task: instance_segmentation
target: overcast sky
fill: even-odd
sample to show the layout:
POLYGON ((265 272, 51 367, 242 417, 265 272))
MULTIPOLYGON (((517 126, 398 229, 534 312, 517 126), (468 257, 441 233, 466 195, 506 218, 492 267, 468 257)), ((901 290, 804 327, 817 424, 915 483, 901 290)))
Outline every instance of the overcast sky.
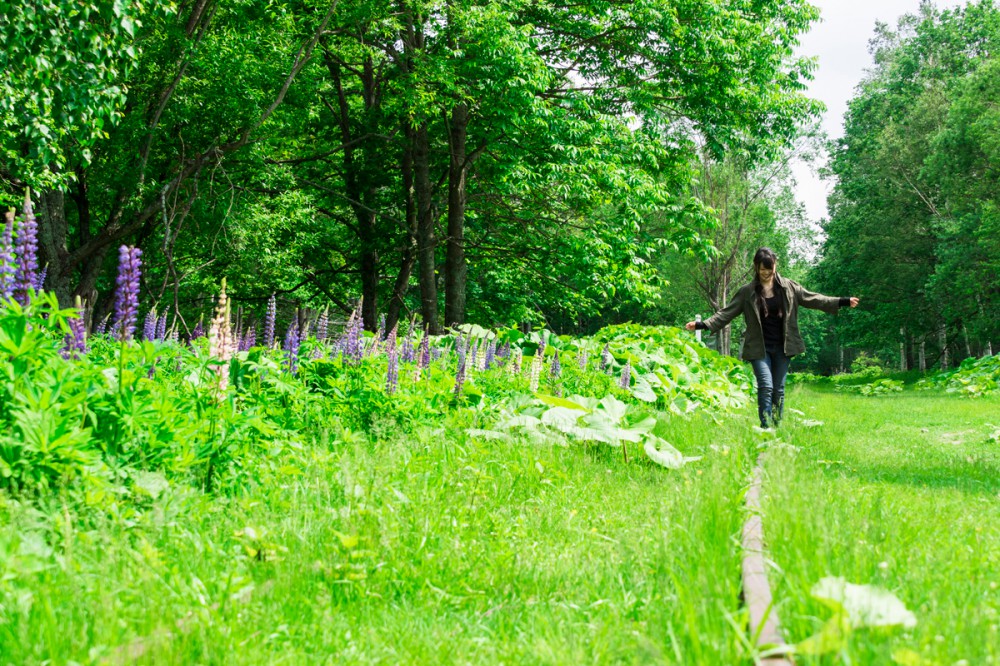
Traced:
MULTIPOLYGON (((814 73, 814 80, 810 86, 810 96, 822 100, 828 107, 823 122, 823 128, 831 139, 843 136, 843 117, 850 99, 866 68, 871 67, 872 59, 868 52, 868 43, 873 35, 876 21, 882 21, 894 26, 903 14, 917 12, 920 0, 812 0, 812 4, 821 10, 821 18, 803 38, 799 53, 818 57, 818 68, 814 73)), ((795 170, 798 187, 797 197, 805 204, 810 219, 814 221, 827 217, 826 200, 831 184, 820 180, 806 165, 798 165, 795 170)), ((938 7, 948 7, 966 4, 958 0, 935 0, 938 7)))

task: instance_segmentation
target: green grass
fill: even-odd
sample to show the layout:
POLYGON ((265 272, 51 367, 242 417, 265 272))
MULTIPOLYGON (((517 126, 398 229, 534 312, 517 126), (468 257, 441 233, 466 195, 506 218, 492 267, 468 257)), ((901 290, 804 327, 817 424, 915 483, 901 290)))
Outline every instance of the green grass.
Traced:
POLYGON ((934 392, 908 392, 886 397, 864 397, 805 386, 794 389, 787 403, 806 412, 806 417, 787 419, 777 436, 800 450, 776 449, 768 454, 765 473, 765 534, 776 569, 770 575, 787 641, 798 642, 817 632, 832 612, 809 596, 810 587, 825 576, 842 576, 852 583, 878 585, 893 592, 917 615, 918 625, 912 630, 853 631, 845 649, 822 658, 801 657, 799 663, 891 664, 893 650, 907 649, 918 653, 926 664, 1000 664, 1000 442, 990 438, 1000 426, 1000 399, 969 400, 934 392), (803 427, 803 418, 823 421, 820 427, 803 427))
POLYGON ((746 480, 753 457, 746 419, 716 424, 704 415, 661 421, 656 431, 690 455, 705 455, 703 460, 676 472, 656 467, 638 455, 625 465, 620 449, 474 440, 464 435, 465 422, 403 438, 371 442, 356 436, 301 452, 285 466, 261 465, 257 483, 236 496, 219 498, 177 485, 156 499, 119 501, 112 495, 64 493, 62 497, 24 502, 0 498, 0 663, 143 663, 572 664, 744 664, 738 542, 746 480))

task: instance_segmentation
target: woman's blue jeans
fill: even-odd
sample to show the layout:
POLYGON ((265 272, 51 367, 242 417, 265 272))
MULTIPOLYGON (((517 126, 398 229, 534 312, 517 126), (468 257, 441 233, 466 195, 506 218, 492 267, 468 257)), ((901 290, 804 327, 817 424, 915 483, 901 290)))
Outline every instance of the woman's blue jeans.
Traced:
POLYGON ((768 346, 765 350, 764 358, 751 361, 757 384, 758 411, 761 427, 766 428, 781 418, 782 412, 786 378, 791 358, 787 357, 781 348, 768 346))

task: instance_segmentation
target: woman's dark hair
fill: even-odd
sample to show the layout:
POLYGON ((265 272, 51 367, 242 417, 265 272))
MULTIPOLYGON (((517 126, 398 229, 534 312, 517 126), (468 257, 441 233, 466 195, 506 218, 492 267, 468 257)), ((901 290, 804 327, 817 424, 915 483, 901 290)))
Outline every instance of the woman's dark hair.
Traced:
MULTIPOLYGON (((778 258, 771 248, 764 247, 757 250, 753 259, 753 285, 758 308, 764 317, 770 316, 769 314, 766 301, 763 296, 763 287, 759 277, 759 270, 761 267, 774 270, 778 258)), ((777 316, 780 318, 784 316, 783 309, 783 299, 781 299, 777 316)), ((775 275, 776 281, 777 284, 777 275, 775 275)))

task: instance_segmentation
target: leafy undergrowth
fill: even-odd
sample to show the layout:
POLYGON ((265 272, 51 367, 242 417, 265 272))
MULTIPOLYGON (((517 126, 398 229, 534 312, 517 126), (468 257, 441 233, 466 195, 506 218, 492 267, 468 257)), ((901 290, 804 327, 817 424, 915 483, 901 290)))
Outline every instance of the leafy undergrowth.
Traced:
POLYGON ((742 518, 742 498, 751 456, 744 419, 719 423, 700 413, 686 419, 658 417, 652 432, 703 458, 698 463, 670 473, 643 458, 625 463, 616 450, 599 444, 538 443, 518 434, 510 442, 467 435, 479 422, 472 411, 448 416, 441 425, 379 440, 345 432, 281 456, 280 464, 264 456, 248 459, 248 475, 255 483, 219 497, 182 484, 149 487, 144 499, 121 488, 100 497, 65 489, 40 501, 0 499, 0 652, 8 663, 326 663, 475 663, 558 664, 741 663, 744 625, 739 608, 739 552, 734 543, 742 518))
POLYGON ((0 308, 0 650, 4 663, 500 663, 735 663, 745 658, 745 619, 739 609, 739 534, 743 490, 753 448, 745 417, 730 416, 747 405, 750 384, 745 366, 707 351, 677 329, 617 326, 588 339, 469 328, 427 340, 417 333, 362 334, 354 317, 338 340, 311 334, 280 349, 225 349, 231 334, 219 323, 208 340, 126 342, 96 335, 82 352, 65 346, 74 315, 43 295, 25 308, 11 302, 0 308))
POLYGON ((788 401, 805 412, 789 417, 777 433, 781 442, 769 453, 766 464, 765 532, 775 567, 770 574, 787 640, 801 644, 797 664, 902 664, 919 666, 1000 663, 1000 524, 993 517, 1000 515, 1000 433, 996 418, 1000 405, 995 397, 972 401, 931 392, 905 392, 880 401, 807 387, 795 388, 788 401), (840 579, 848 585, 872 586, 868 599, 897 599, 879 622, 853 620, 815 590, 823 579, 840 579))

